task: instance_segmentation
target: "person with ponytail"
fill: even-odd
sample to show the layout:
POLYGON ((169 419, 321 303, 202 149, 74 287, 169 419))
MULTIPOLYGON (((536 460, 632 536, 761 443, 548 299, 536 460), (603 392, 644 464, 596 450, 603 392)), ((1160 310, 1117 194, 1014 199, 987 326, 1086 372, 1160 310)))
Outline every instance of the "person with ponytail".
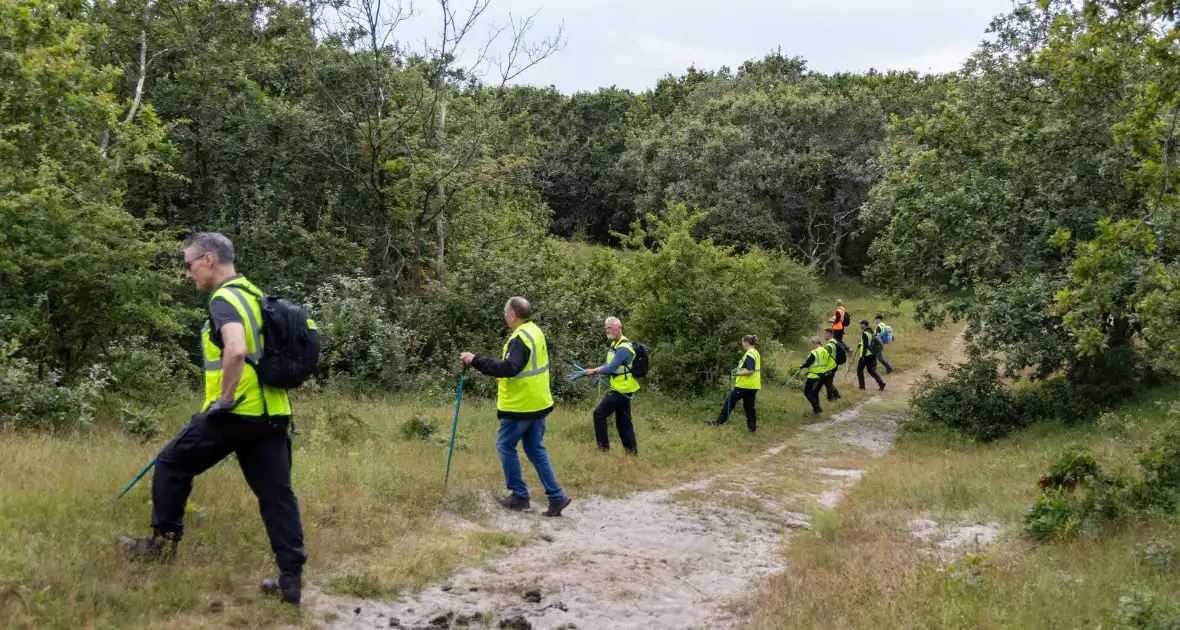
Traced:
POLYGON ((756 395, 761 386, 761 362, 760 355, 757 349, 758 341, 756 335, 746 334, 742 341, 745 352, 739 364, 731 373, 734 379, 731 391, 720 414, 717 419, 708 423, 714 427, 728 422, 730 414, 738 401, 742 402, 747 423, 748 433, 756 433, 756 412, 755 403, 756 395))

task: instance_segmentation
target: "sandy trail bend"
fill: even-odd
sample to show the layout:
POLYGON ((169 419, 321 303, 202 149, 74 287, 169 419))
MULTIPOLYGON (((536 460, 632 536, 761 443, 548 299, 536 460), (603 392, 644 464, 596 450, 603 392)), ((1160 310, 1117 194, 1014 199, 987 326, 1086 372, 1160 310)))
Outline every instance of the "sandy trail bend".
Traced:
MULTIPOLYGON (((571 629, 727 628, 742 621, 732 605, 755 592, 764 577, 786 569, 781 546, 794 530, 810 527, 808 514, 796 510, 832 509, 841 499, 844 489, 858 481, 864 472, 827 463, 836 457, 880 457, 892 444, 898 416, 861 412, 883 399, 876 395, 858 407, 836 414, 824 422, 805 426, 795 437, 773 448, 741 471, 618 499, 589 498, 575 501, 560 520, 541 518, 535 505, 532 513, 499 513, 497 528, 530 534, 531 543, 481 568, 462 569, 445 582, 388 602, 318 594, 311 599, 328 628, 502 628, 571 629), (797 491, 787 498, 780 492, 759 493, 759 489, 785 480, 797 491)), ((892 381, 887 394, 905 394, 892 381)))

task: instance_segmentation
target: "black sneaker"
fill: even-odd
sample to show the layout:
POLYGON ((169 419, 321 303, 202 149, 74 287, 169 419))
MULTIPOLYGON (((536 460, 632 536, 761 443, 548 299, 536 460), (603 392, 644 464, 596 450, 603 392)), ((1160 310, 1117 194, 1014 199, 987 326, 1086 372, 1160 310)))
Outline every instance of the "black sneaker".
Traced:
POLYGON ((175 557, 181 534, 174 532, 165 532, 158 530, 154 530, 153 536, 149 538, 135 538, 123 535, 116 538, 116 545, 123 554, 134 560, 145 560, 165 562, 171 562, 175 557))
POLYGON ((569 506, 572 501, 569 497, 558 500, 551 500, 550 499, 548 509, 541 515, 547 517, 560 517, 562 510, 569 506))
POLYGON ((886 385, 885 383, 881 383, 879 386, 879 391, 884 391, 885 387, 886 389, 886 385))
POLYGON ((260 583, 260 587, 263 592, 269 594, 280 593, 284 602, 295 606, 299 606, 301 602, 301 574, 289 572, 282 572, 277 580, 269 579, 265 579, 260 583))
POLYGON ((528 510, 530 507, 530 501, 528 497, 521 497, 514 494, 510 494, 502 497, 496 497, 497 502, 508 509, 520 511, 528 510))

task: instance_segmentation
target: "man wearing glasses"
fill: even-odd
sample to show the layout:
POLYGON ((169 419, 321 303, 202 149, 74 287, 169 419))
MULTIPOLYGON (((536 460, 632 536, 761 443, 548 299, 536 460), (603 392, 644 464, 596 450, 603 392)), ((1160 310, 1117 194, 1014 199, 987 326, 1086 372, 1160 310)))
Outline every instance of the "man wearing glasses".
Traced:
POLYGON ((263 591, 280 593, 285 602, 298 606, 301 598, 301 577, 306 558, 298 503, 291 485, 291 448, 288 433, 292 411, 287 391, 262 384, 253 365, 261 358, 265 340, 262 329, 261 291, 235 270, 233 244, 220 233, 205 232, 193 235, 184 242, 185 275, 202 291, 209 292, 208 319, 201 333, 205 378, 204 405, 178 434, 158 453, 152 483, 152 538, 132 539, 124 536, 120 541, 132 557, 171 560, 183 533, 183 515, 195 477, 234 453, 248 484, 258 499, 261 514, 280 572, 279 579, 262 582, 263 591))

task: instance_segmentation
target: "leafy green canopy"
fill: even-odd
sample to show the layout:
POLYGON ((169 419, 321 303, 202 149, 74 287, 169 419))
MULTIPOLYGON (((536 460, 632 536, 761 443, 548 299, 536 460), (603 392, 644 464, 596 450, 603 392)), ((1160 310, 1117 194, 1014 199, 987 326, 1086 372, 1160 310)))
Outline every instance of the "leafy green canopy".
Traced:
POLYGON ((931 326, 949 317, 967 317, 977 347, 1002 358, 1010 371, 1031 367, 1042 377, 1068 364, 1084 362, 1105 348, 1130 344, 1137 337, 1155 353, 1174 344, 1175 303, 1165 289, 1175 283, 1176 247, 1155 247, 1157 237, 1174 243, 1175 175, 1151 164, 1176 160, 1167 118, 1174 112, 1176 71, 1152 54, 1162 34, 1175 39, 1174 12, 1163 30, 1145 2, 1137 12, 1111 14, 1100 2, 1024 2, 1012 13, 993 21, 994 42, 983 44, 965 65, 936 114, 895 121, 891 126, 884 179, 873 190, 865 212, 889 223, 883 235, 872 244, 868 276, 900 297, 922 300, 921 317, 931 326), (1144 103, 1151 101, 1156 115, 1143 118, 1144 103), (1167 95, 1154 86, 1161 80, 1173 86, 1167 95))

